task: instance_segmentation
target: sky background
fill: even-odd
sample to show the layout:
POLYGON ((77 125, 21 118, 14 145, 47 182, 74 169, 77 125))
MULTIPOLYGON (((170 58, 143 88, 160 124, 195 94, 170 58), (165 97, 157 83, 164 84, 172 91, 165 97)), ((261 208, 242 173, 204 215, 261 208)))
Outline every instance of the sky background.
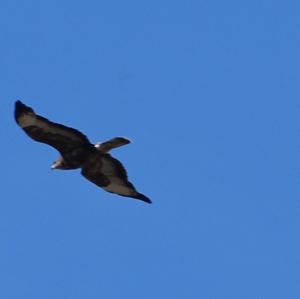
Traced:
POLYGON ((250 1, 161 1, 119 1, 27 1, 1 0, 0 5, 0 96, 1 138, 0 263, 0 297, 7 299, 94 299, 98 298, 163 299, 249 299, 300 299, 300 259, 299 124, 300 36, 299 1, 254 0, 250 1), (117 136, 127 136, 133 144, 114 150, 113 155, 125 164, 131 180, 138 190, 153 199, 153 205, 107 193, 81 177, 78 171, 50 171, 50 165, 59 155, 53 148, 31 141, 14 122, 13 111, 15 99, 21 100, 49 119, 80 129, 95 143, 117 136))

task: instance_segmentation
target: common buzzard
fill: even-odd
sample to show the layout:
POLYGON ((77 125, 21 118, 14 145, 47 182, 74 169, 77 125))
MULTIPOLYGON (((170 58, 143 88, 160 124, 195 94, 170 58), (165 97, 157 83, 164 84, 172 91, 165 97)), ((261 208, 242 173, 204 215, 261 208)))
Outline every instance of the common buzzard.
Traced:
POLYGON ((138 199, 148 203, 152 203, 150 199, 136 190, 132 183, 128 181, 127 173, 121 162, 114 158, 109 153, 110 150, 130 143, 128 139, 121 137, 117 137, 102 143, 97 143, 93 145, 84 134, 77 130, 63 125, 52 122, 45 118, 36 114, 32 108, 27 106, 20 101, 16 101, 15 106, 15 119, 18 125, 24 130, 27 135, 36 141, 50 145, 59 151, 61 155, 51 166, 52 169, 60 169, 65 170, 81 168, 81 174, 90 181, 107 191, 113 193, 123 196, 138 199))

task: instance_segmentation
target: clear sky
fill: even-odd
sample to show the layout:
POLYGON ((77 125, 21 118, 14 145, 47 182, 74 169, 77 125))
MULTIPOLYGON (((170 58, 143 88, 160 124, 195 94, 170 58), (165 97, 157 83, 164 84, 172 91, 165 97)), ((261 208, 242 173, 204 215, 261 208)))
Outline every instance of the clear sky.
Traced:
POLYGON ((1 160, 0 240, 0 298, 7 299, 116 299, 120 298, 141 299, 295 299, 300 298, 300 250, 299 133, 300 1, 253 0, 249 1, 170 1, 120 1, 24 1, 2 0, 0 4, 1 160), (81 177, 79 171, 50 171, 50 165, 59 155, 53 148, 31 141, 13 121, 13 107, 17 98, 52 120, 81 130, 94 142, 124 135, 132 140, 132 144, 114 151, 114 156, 124 162, 131 180, 139 190, 153 200, 153 205, 107 193, 81 177))

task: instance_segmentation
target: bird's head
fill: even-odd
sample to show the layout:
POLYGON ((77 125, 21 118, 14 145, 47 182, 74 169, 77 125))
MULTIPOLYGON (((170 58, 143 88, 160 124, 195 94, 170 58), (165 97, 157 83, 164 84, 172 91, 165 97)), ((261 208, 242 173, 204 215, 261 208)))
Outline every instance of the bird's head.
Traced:
POLYGON ((69 168, 66 162, 63 158, 64 157, 60 157, 60 158, 52 163, 51 168, 52 170, 57 169, 69 169, 69 168))

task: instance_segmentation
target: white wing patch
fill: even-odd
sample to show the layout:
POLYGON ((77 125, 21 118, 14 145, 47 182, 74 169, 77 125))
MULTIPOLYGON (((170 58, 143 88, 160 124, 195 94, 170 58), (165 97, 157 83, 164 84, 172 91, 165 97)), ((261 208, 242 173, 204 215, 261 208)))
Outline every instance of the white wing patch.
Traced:
POLYGON ((24 113, 18 117, 18 122, 22 129, 32 126, 38 127, 38 128, 43 130, 44 133, 49 133, 62 135, 74 140, 81 140, 81 137, 79 137, 75 134, 67 129, 61 128, 54 124, 49 121, 45 121, 37 117, 36 114, 32 113, 24 113))
POLYGON ((44 122, 38 121, 35 114, 31 113, 26 113, 28 114, 22 114, 22 115, 18 117, 18 122, 21 127, 24 128, 31 126, 36 126, 44 128, 47 125, 44 122))
POLYGON ((58 129, 58 128, 55 127, 53 130, 53 127, 49 123, 39 119, 34 113, 25 113, 18 117, 18 122, 21 127, 24 128, 32 126, 35 126, 41 129, 46 133, 46 132, 50 132, 57 133, 58 129))
POLYGON ((111 161, 104 158, 101 160, 102 164, 102 169, 101 169, 104 175, 111 178, 111 177, 115 177, 116 175, 116 173, 115 168, 112 162, 111 161))
POLYGON ((125 185, 123 179, 120 178, 116 176, 116 170, 114 165, 111 161, 106 159, 102 159, 102 171, 105 176, 109 179, 110 183, 109 185, 104 187, 105 190, 109 192, 116 193, 122 195, 128 196, 135 195, 136 191, 129 187, 125 185))
POLYGON ((135 191, 131 189, 124 185, 123 186, 123 182, 120 180, 118 183, 118 179, 111 179, 110 177, 111 183, 107 186, 103 188, 103 189, 109 192, 116 193, 122 195, 128 196, 136 194, 135 193, 135 191))

